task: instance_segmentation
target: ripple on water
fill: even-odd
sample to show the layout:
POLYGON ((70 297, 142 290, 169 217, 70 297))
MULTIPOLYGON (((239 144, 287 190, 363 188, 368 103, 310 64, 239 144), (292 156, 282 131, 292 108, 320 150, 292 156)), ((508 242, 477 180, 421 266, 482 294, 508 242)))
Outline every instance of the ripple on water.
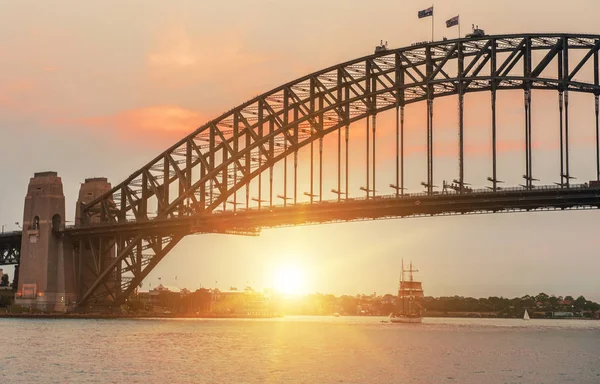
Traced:
POLYGON ((422 325, 407 325, 380 323, 383 318, 347 317, 288 317, 280 319, 242 320, 67 320, 63 321, 39 320, 0 319, 0 334, 10 341, 10 347, 0 351, 0 361, 11 361, 0 368, 0 374, 10 383, 76 382, 81 383, 104 382, 175 383, 381 383, 396 382, 411 383, 549 383, 556 382, 599 383, 597 348, 600 343, 600 322, 531 320, 525 324, 520 320, 476 319, 426 319, 422 325))

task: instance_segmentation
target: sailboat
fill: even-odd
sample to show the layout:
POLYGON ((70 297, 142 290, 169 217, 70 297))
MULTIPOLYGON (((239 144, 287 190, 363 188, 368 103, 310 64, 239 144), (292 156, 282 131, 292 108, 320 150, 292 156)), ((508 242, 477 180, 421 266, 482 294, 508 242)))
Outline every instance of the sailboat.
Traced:
POLYGON ((527 308, 524 313, 523 321, 524 320, 530 320, 530 317, 528 313, 527 308))
POLYGON ((395 323, 421 323, 423 319, 421 301, 424 297, 424 293, 421 282, 414 281, 413 276, 413 272, 417 272, 419 271, 413 268, 412 261, 407 270, 404 269, 404 265, 402 261, 402 269, 399 286, 397 305, 399 311, 390 314, 390 322, 395 323), (405 273, 408 273, 408 281, 405 277, 405 273))

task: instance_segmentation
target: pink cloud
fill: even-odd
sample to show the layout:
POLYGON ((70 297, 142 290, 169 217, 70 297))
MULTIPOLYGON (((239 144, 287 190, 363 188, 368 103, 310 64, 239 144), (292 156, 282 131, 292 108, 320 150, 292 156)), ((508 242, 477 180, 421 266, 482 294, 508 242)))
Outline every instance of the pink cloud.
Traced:
POLYGON ((128 141, 142 136, 149 142, 160 145, 164 145, 164 140, 176 140, 183 137, 205 123, 209 121, 208 117, 198 112, 173 105, 161 105, 123 111, 108 116, 98 116, 74 119, 62 119, 56 123, 81 127, 86 127, 92 130, 114 129, 120 139, 128 141))

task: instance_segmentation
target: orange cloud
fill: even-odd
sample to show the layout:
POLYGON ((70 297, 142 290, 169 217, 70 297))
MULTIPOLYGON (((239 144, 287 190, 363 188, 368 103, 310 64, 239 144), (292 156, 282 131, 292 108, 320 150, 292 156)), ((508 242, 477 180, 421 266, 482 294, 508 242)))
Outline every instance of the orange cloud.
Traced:
POLYGON ((108 128, 115 130, 119 138, 129 140, 142 136, 147 141, 157 144, 164 145, 164 140, 178 140, 210 120, 208 117, 198 112, 171 105, 160 105, 119 112, 110 116, 101 116, 59 121, 59 123, 87 127, 91 129, 104 131, 108 128))

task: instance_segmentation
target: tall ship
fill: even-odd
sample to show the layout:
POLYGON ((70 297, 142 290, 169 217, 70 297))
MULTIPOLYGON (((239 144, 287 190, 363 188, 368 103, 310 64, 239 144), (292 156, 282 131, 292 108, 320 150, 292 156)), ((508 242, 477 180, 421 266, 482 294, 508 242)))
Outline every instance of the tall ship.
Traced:
POLYGON ((409 268, 405 270, 403 260, 402 263, 402 270, 399 285, 398 295, 396 303, 396 312, 390 314, 390 321, 393 323, 421 323, 423 318, 423 305, 424 293, 421 282, 414 280, 413 273, 419 271, 413 268, 412 261, 409 265, 409 268))

